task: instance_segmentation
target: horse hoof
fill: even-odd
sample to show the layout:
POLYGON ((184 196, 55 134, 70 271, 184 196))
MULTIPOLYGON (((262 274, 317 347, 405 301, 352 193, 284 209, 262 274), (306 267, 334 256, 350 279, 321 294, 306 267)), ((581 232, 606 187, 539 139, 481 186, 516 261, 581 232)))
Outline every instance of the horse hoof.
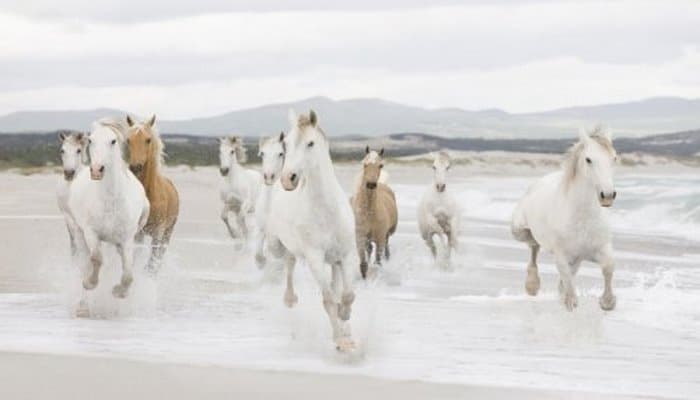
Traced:
POLYGON ((567 295, 564 300, 564 303, 568 311, 572 311, 577 307, 578 303, 576 296, 572 295, 567 295))
POLYGON ((90 312, 89 308, 87 304, 81 301, 76 310, 75 311, 75 317, 78 318, 89 318, 90 316, 90 312))
POLYGON ((83 288, 87 290, 92 290, 96 288, 98 284, 98 279, 94 278, 91 277, 83 279, 82 285, 83 283, 83 288))
POLYGON ((336 339, 336 350, 343 353, 349 353, 354 351, 357 347, 353 339, 349 337, 341 337, 343 338, 336 339))
POLYGON ((298 302, 298 298, 296 294, 292 292, 286 292, 284 298, 284 302, 287 307, 290 308, 294 307, 297 303, 298 302))
POLYGON ((531 279, 529 277, 526 281, 525 286, 527 294, 531 296, 536 296, 539 290, 540 286, 540 281, 539 277, 535 277, 531 279))
POLYGON ((599 299, 599 304, 602 310, 606 311, 610 311, 614 309, 616 305, 616 296, 612 295, 604 295, 599 299))
POLYGON ((264 267, 266 263, 266 258, 264 255, 260 254, 256 254, 255 259, 256 264, 259 269, 265 268, 264 267))
POLYGON ((363 279, 366 279, 367 277, 368 266, 366 262, 361 262, 360 264, 360 268, 361 274, 363 279))
POLYGON ((115 285, 112 291, 114 297, 122 299, 127 297, 129 288, 120 284, 116 285, 115 285))

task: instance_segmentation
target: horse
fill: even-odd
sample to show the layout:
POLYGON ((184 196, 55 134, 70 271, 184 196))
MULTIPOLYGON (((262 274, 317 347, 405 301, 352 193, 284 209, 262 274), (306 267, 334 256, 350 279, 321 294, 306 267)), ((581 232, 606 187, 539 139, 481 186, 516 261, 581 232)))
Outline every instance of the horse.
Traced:
POLYGON ((260 173, 254 170, 244 168, 241 164, 247 161, 246 152, 241 139, 235 136, 220 138, 219 154, 220 158, 220 172, 223 178, 223 184, 220 191, 220 196, 224 205, 221 213, 221 217, 231 237, 235 239, 240 237, 247 238, 248 232, 246 217, 255 212, 255 206, 262 183, 262 178, 260 173), (236 230, 232 227, 229 218, 229 213, 234 213, 236 222, 236 230))
POLYGON ((142 243, 145 235, 151 236, 151 253, 146 268, 151 273, 157 272, 160 268, 179 214, 179 195, 172 181, 162 174, 162 169, 164 153, 164 145, 155 125, 156 115, 144 122, 138 122, 127 115, 126 120, 128 126, 127 133, 127 139, 129 154, 129 168, 142 184, 150 204, 150 212, 146 224, 136 237, 136 242, 142 243))
POLYGON ((383 158, 384 150, 371 151, 368 145, 365 149, 365 156, 362 162, 363 169, 352 200, 352 207, 355 219, 355 233, 356 245, 360 262, 360 271, 363 278, 367 277, 368 261, 372 253, 372 244, 376 246, 375 257, 375 262, 381 266, 382 253, 388 261, 390 254, 388 242, 390 237, 396 230, 398 219, 397 205, 394 193, 386 183, 379 180, 384 166, 383 158))
POLYGON ((81 132, 75 132, 71 133, 59 132, 60 150, 60 154, 63 172, 63 178, 59 183, 56 191, 58 207, 63 215, 65 220, 69 236, 71 256, 76 256, 80 232, 69 209, 68 202, 71 184, 73 183, 75 177, 84 167, 87 162, 87 136, 81 132))
POLYGON ((528 295, 536 296, 540 286, 537 262, 538 253, 541 247, 553 253, 560 277, 559 292, 565 307, 570 311, 577 307, 578 301, 573 281, 582 261, 591 261, 600 265, 604 279, 604 291, 599 300, 600 307, 605 311, 615 309, 616 301, 612 288, 614 264, 610 227, 606 208, 611 207, 617 195, 614 188, 613 169, 617 156, 609 132, 598 126, 591 133, 581 130, 578 141, 568 151, 560 171, 550 173, 533 184, 517 205, 512 216, 511 229, 514 238, 529 245, 530 257, 525 285, 528 295))
POLYGON ((458 235, 460 216, 460 210, 454 197, 447 189, 447 175, 450 168, 450 158, 448 152, 441 151, 433 156, 433 182, 426 190, 419 204, 417 211, 417 218, 420 235, 430 250, 433 257, 437 260, 437 251, 434 239, 436 235, 443 245, 447 243, 447 259, 449 263, 452 250, 456 250, 458 246, 458 235))
POLYGON ((255 257, 256 263, 260 269, 265 265, 266 259, 264 252, 267 219, 270 213, 271 198, 275 183, 277 182, 284 162, 285 149, 284 146, 284 132, 281 132, 279 136, 264 137, 260 139, 258 147, 259 150, 258 155, 261 159, 264 185, 258 196, 255 209, 256 224, 258 229, 258 236, 256 239, 256 252, 255 257))
POLYGON ((83 280, 83 287, 87 290, 92 290, 98 285, 100 269, 102 265, 101 242, 114 244, 121 257, 122 273, 120 283, 113 287, 112 293, 115 298, 126 298, 133 279, 134 236, 145 226, 149 214, 150 206, 143 186, 128 168, 122 157, 122 150, 125 140, 125 128, 119 120, 102 119, 93 123, 88 139, 88 152, 91 166, 80 171, 71 185, 68 202, 70 211, 82 233, 82 238, 87 250, 89 270, 83 280))
POLYGON ((268 248, 277 258, 284 258, 287 272, 287 286, 284 297, 285 304, 291 308, 298 300, 293 288, 293 269, 297 259, 305 259, 322 292, 323 304, 330 322, 336 347, 339 351, 348 352, 355 348, 349 322, 352 304, 355 298, 352 283, 353 277, 352 266, 356 265, 353 212, 342 188, 336 177, 330 155, 328 138, 320 127, 315 112, 298 116, 290 109, 289 118, 292 130, 283 139, 286 150, 283 168, 280 177, 281 185, 274 185, 271 202, 271 213, 276 217, 268 219, 268 248), (330 281, 327 275, 330 265, 330 281))

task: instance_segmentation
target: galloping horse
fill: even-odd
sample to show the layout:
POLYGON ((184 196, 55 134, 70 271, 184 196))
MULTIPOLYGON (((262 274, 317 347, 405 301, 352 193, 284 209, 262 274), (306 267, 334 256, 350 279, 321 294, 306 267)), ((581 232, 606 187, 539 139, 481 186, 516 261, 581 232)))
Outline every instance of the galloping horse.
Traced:
POLYGON ((260 173, 254 170, 244 168, 241 164, 247 161, 246 152, 241 138, 235 136, 220 138, 220 172, 223 178, 223 184, 220 191, 221 200, 224 204, 221 214, 221 218, 227 228, 230 235, 234 239, 240 237, 247 239, 248 235, 247 216, 254 213, 259 190, 262 184, 262 179, 260 173), (236 230, 232 227, 229 218, 229 213, 235 214, 236 230))
POLYGON ((590 133, 581 132, 579 141, 571 147, 561 170, 545 176, 532 185, 518 204, 513 214, 511 226, 513 236, 518 240, 527 243, 530 249, 530 261, 527 269, 526 290, 529 295, 536 295, 541 284, 538 274, 537 257, 540 246, 552 252, 560 275, 559 290, 564 304, 571 312, 577 305, 578 301, 573 281, 582 261, 597 262, 601 267, 605 285, 604 291, 599 301, 602 310, 613 310, 617 302, 611 285, 614 268, 613 252, 610 229, 606 208, 612 206, 617 194, 613 182, 613 166, 617 157, 609 132, 599 127, 590 133))
POLYGON ((312 111, 307 115, 298 116, 290 110, 291 130, 284 140, 286 150, 284 164, 281 175, 281 185, 275 185, 272 196, 271 211, 276 216, 268 221, 268 248, 278 257, 284 257, 287 270, 287 287, 284 298, 286 304, 291 307, 296 303, 297 298, 292 285, 293 269, 297 258, 305 259, 322 291, 323 304, 330 321, 336 346, 341 351, 349 351, 355 348, 351 335, 349 322, 352 304, 355 297, 352 285, 352 267, 357 265, 353 215, 349 202, 336 177, 330 156, 328 139, 319 126, 316 114, 312 111), (326 276, 330 265, 331 280, 326 276))
POLYGON ((384 163, 382 158, 384 151, 383 147, 379 152, 373 151, 367 146, 365 150, 366 155, 363 160, 363 171, 352 200, 352 206, 355 218, 355 232, 356 244, 360 262, 360 270, 363 278, 366 278, 369 259, 372 253, 372 243, 376 247, 375 258, 376 264, 380 264, 383 253, 387 260, 391 257, 388 242, 389 238, 396 230, 398 219, 397 205, 394 193, 385 182, 380 181, 381 171, 383 171, 384 163))
POLYGON ((434 239, 436 235, 443 245, 447 244, 447 262, 449 262, 452 250, 457 248, 460 211, 455 199, 447 189, 447 174, 450 168, 450 159, 448 153, 442 151, 434 155, 434 160, 432 166, 434 173, 434 180, 423 195, 417 211, 417 217, 420 233, 422 238, 436 260, 438 255, 434 239))
POLYGON ((124 143, 124 128, 118 120, 104 119, 94 122, 89 137, 88 151, 90 160, 90 168, 81 170, 71 186, 68 202, 69 210, 81 232, 88 254, 91 268, 83 280, 83 287, 89 291, 98 285, 99 273, 102 263, 101 242, 107 242, 115 245, 121 257, 122 267, 122 275, 120 283, 114 286, 112 293, 117 299, 126 297, 133 278, 134 237, 145 225, 148 218, 150 206, 143 187, 136 177, 130 172, 122 157, 122 147, 124 143))
POLYGON ((137 241, 142 243, 144 234, 151 236, 151 253, 146 269, 153 273, 157 272, 162 265, 163 257, 168 245, 179 214, 179 200, 178 193, 171 180, 162 175, 162 168, 164 152, 164 146, 155 126, 155 114, 145 122, 136 122, 128 115, 126 119, 128 126, 127 138, 129 151, 129 165, 131 170, 143 185, 150 204, 150 212, 148 220, 142 231, 137 236, 137 241))
POLYGON ((284 132, 281 132, 279 136, 264 137, 260 139, 259 146, 259 156, 262 162, 262 169, 264 185, 258 196, 255 212, 258 235, 256 239, 256 253, 255 257, 258 267, 262 268, 266 262, 266 258, 264 254, 264 247, 267 233, 267 221, 270 215, 271 203, 271 199, 275 184, 278 182, 280 173, 284 162, 284 132))
POLYGON ((80 132, 69 133, 61 132, 59 138, 61 144, 60 149, 60 153, 63 171, 63 178, 57 187, 56 195, 59 208, 64 217, 69 235, 71 254, 75 258, 79 241, 82 240, 80 231, 69 209, 68 201, 70 193, 70 189, 75 177, 84 167, 87 162, 87 148, 88 140, 87 135, 80 132))

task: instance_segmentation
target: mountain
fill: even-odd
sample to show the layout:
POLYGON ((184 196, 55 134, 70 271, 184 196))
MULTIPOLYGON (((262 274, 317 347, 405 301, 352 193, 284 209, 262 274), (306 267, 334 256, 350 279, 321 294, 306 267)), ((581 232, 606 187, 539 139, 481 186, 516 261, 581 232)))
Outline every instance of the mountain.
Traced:
MULTIPOLYGON (((566 108, 536 113, 513 114, 500 110, 469 111, 455 108, 429 109, 404 105, 378 99, 333 100, 325 97, 315 97, 294 102, 274 104, 231 112, 216 116, 183 120, 158 120, 161 132, 201 135, 217 135, 238 134, 246 136, 258 136, 262 134, 274 134, 288 127, 287 112, 290 108, 302 113, 312 108, 317 112, 324 130, 333 136, 348 135, 379 136, 394 133, 417 132, 446 137, 524 138, 557 138, 574 136, 580 127, 589 127, 597 123, 603 123, 611 127, 617 137, 641 136, 661 132, 676 132, 700 128, 700 99, 690 100, 678 98, 653 98, 635 102, 566 108)), ((41 111, 19 112, 0 117, 0 132, 42 132, 60 129, 86 130, 94 120, 104 116, 124 116, 126 111, 108 109, 81 111, 41 111)))

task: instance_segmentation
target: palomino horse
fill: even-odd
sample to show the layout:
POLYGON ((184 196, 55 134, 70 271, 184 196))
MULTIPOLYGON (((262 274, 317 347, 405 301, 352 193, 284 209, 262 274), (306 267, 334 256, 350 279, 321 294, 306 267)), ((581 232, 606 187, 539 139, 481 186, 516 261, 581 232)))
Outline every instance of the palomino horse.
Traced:
POLYGON ((352 269, 356 262, 356 252, 353 215, 350 205, 336 177, 330 156, 328 139, 319 126, 316 114, 312 111, 307 115, 297 116, 290 110, 291 130, 284 140, 286 150, 280 185, 276 185, 272 196, 271 211, 276 217, 268 219, 268 248, 278 257, 284 257, 287 270, 287 287, 284 298, 287 305, 291 307, 298 301, 292 285, 293 268, 297 258, 305 259, 322 291, 323 304, 330 321, 336 346, 341 351, 350 351, 354 349, 349 322, 354 295, 352 284, 352 269), (330 265, 331 279, 326 276, 330 265))
POLYGON ((602 310, 613 310, 616 303, 611 284, 614 268, 613 250, 607 212, 604 208, 611 207, 616 197, 613 181, 613 171, 616 155, 609 133, 598 127, 592 133, 581 132, 580 139, 568 152, 561 171, 548 174, 533 185, 517 205, 512 218, 512 233, 517 240, 527 243, 530 248, 530 261, 527 269, 526 290, 529 295, 536 295, 540 286, 537 262, 538 250, 542 247, 552 252, 560 275, 559 290, 566 308, 572 311, 577 305, 577 297, 573 281, 582 261, 596 262, 601 266, 605 287, 599 303, 602 310))
POLYGON ((368 263, 372 253, 372 244, 376 246, 375 257, 376 263, 380 265, 382 254, 388 260, 390 256, 388 242, 389 238, 396 230, 398 219, 397 205, 394 193, 385 182, 380 182, 380 177, 384 164, 382 157, 384 152, 383 147, 379 152, 373 151, 367 146, 365 150, 366 154, 363 160, 363 171, 352 200, 352 206, 355 218, 355 232, 356 244, 360 262, 360 270, 363 278, 367 277, 368 263))
POLYGON ((450 168, 450 158, 447 152, 442 151, 434 155, 434 160, 432 166, 434 173, 433 184, 429 186, 422 198, 417 211, 417 217, 420 234, 436 260, 438 256, 434 239, 436 235, 444 247, 448 248, 446 256, 449 264, 451 251, 457 248, 458 243, 457 239, 460 216, 460 210, 454 197, 447 189, 447 174, 450 168))
POLYGON ((261 268, 265 265, 266 259, 264 252, 264 248, 266 233, 266 225, 270 212, 271 198, 275 185, 278 180, 284 161, 285 148, 284 147, 284 132, 281 132, 279 136, 264 137, 260 139, 259 146, 259 156, 262 162, 262 169, 264 185, 258 196, 255 212, 258 235, 256 239, 256 253, 255 257, 257 265, 261 268))
POLYGON ((231 237, 235 239, 239 237, 246 239, 248 235, 248 230, 246 218, 254 212, 259 190, 262 184, 262 179, 259 172, 244 168, 241 164, 247 161, 246 152, 241 139, 235 136, 220 138, 220 172, 223 178, 223 183, 220 193, 224 206, 221 213, 221 219, 225 224, 231 237), (236 230, 232 227, 229 218, 229 213, 234 213, 236 222, 236 230))
POLYGON ((114 286, 112 293, 117 299, 126 297, 133 278, 134 237, 146 224, 150 206, 143 187, 136 177, 130 172, 122 157, 122 147, 124 143, 124 129, 119 121, 103 119, 94 123, 89 137, 88 151, 90 160, 90 168, 81 170, 71 185, 68 204, 70 211, 80 229, 88 252, 90 268, 83 280, 84 289, 91 290, 98 285, 99 273, 102 263, 101 242, 107 242, 115 245, 121 257, 123 271, 120 283, 114 286))
POLYGON ((151 236, 151 253, 146 269, 152 273, 157 272, 161 266, 164 254, 169 243, 179 212, 179 200, 178 193, 171 180, 162 175, 162 168, 164 152, 164 145, 154 125, 156 116, 154 115, 145 122, 136 122, 128 115, 126 119, 128 126, 127 138, 129 151, 129 165, 131 170, 143 185, 150 204, 150 213, 146 224, 141 232, 137 236, 137 241, 142 243, 144 234, 151 236))
POLYGON ((64 217, 69 235, 71 255, 76 256, 78 241, 81 234, 68 207, 68 202, 71 184, 73 183, 75 177, 83 168, 87 162, 87 151, 86 151, 88 140, 87 135, 80 133, 67 133, 63 132, 59 134, 60 145, 60 153, 63 170, 63 178, 57 186, 57 200, 59 208, 64 217))

